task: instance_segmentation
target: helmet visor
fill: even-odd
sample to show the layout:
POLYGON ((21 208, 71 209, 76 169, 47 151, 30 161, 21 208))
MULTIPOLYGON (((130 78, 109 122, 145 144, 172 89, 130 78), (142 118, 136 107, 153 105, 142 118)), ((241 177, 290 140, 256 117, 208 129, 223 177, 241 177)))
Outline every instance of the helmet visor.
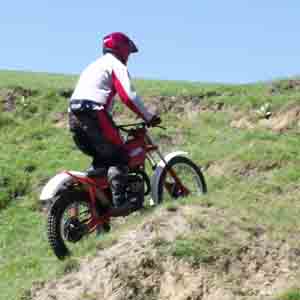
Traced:
POLYGON ((137 53, 138 52, 138 48, 137 47, 132 40, 129 40, 129 45, 130 53, 137 53))

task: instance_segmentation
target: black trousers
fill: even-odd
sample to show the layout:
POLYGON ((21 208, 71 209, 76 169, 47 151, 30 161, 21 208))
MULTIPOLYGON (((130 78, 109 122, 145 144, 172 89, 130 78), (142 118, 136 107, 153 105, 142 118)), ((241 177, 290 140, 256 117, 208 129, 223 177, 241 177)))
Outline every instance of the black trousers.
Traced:
POLYGON ((129 158, 127 154, 120 144, 120 139, 116 145, 108 139, 113 135, 118 138, 118 131, 109 115, 103 110, 100 111, 89 108, 89 102, 83 101, 77 101, 75 107, 69 114, 69 121, 70 129, 72 133, 74 141, 78 148, 84 153, 92 157, 93 159, 92 165, 95 169, 104 167, 108 169, 108 178, 111 187, 113 204, 116 208, 122 206, 125 202, 125 192, 128 176, 128 164, 129 158), (106 130, 109 132, 102 132, 106 130))
MULTIPOLYGON (((98 110, 84 110, 82 111, 74 111, 69 113, 69 122, 70 130, 72 134, 74 142, 81 151, 87 155, 91 156, 93 160, 92 164, 94 168, 117 166, 127 166, 128 164, 129 158, 127 154, 121 146, 114 144, 107 139, 104 134, 99 122, 97 114, 98 110)), ((114 122, 111 119, 107 113, 107 116, 111 122, 111 126, 115 126, 114 122)))

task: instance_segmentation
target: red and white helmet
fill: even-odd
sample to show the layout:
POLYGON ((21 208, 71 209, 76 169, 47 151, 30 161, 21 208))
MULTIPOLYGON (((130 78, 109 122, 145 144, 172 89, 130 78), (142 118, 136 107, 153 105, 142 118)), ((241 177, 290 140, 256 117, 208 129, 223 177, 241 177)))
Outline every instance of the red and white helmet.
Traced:
POLYGON ((103 38, 103 53, 107 53, 108 52, 112 53, 118 57, 122 62, 126 64, 129 56, 131 53, 135 53, 138 52, 138 49, 134 42, 127 36, 123 33, 119 32, 115 32, 108 35, 103 38))

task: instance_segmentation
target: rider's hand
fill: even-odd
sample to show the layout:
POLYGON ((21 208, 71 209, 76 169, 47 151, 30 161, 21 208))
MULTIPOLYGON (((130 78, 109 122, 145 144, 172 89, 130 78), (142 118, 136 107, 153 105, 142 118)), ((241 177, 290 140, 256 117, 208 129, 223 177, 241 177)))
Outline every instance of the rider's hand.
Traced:
POLYGON ((159 115, 154 115, 152 118, 147 124, 149 127, 154 127, 160 124, 161 123, 161 119, 159 115))

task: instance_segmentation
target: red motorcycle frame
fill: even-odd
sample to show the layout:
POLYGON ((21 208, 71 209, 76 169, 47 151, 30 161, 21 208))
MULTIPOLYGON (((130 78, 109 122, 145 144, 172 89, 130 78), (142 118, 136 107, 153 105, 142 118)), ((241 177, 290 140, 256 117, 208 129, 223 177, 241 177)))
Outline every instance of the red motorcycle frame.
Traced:
POLYGON ((194 162, 185 156, 186 152, 176 151, 163 156, 158 147, 147 132, 147 127, 145 123, 131 124, 118 127, 127 133, 127 139, 124 146, 129 154, 129 176, 131 180, 126 191, 127 203, 121 207, 113 207, 110 187, 106 175, 106 169, 99 169, 88 172, 64 171, 50 179, 43 189, 40 197, 41 201, 46 201, 51 203, 48 215, 48 240, 52 249, 59 259, 64 259, 70 252, 66 243, 78 243, 83 237, 99 228, 105 230, 112 217, 125 216, 143 207, 144 195, 151 191, 152 197, 152 204, 159 204, 166 199, 166 195, 170 195, 170 199, 179 199, 184 196, 205 194, 207 190, 205 180, 201 170, 194 162), (149 161, 154 171, 151 182, 145 171, 145 161, 149 161), (154 152, 160 159, 158 164, 155 159, 154 152), (131 126, 136 126, 131 129, 124 129, 131 126))
MULTIPOLYGON (((156 163, 150 153, 156 152, 162 161, 167 165, 164 157, 159 150, 158 146, 154 144, 152 138, 148 135, 146 125, 145 123, 139 123, 137 124, 133 124, 120 126, 119 128, 127 133, 131 138, 125 144, 125 148, 130 157, 129 164, 129 170, 141 169, 144 170, 145 166, 145 161, 148 160, 154 169, 156 167, 156 163), (125 128, 132 126, 141 126, 136 129, 126 130, 125 128)), ((72 177, 74 181, 83 185, 88 192, 90 200, 91 217, 87 224, 88 232, 90 233, 94 231, 97 227, 109 222, 111 217, 115 217, 119 216, 117 210, 112 209, 104 215, 99 216, 96 207, 98 201, 111 202, 111 194, 107 192, 109 189, 109 184, 106 176, 102 176, 97 178, 85 177, 77 176, 65 170, 65 173, 72 177)), ((189 192, 188 188, 184 186, 180 179, 172 168, 168 168, 167 172, 173 179, 181 196, 188 196, 189 192)), ((166 181, 164 185, 167 191, 171 193, 171 186, 166 181)), ((76 208, 73 208, 70 212, 71 216, 76 216, 77 214, 76 208)))

